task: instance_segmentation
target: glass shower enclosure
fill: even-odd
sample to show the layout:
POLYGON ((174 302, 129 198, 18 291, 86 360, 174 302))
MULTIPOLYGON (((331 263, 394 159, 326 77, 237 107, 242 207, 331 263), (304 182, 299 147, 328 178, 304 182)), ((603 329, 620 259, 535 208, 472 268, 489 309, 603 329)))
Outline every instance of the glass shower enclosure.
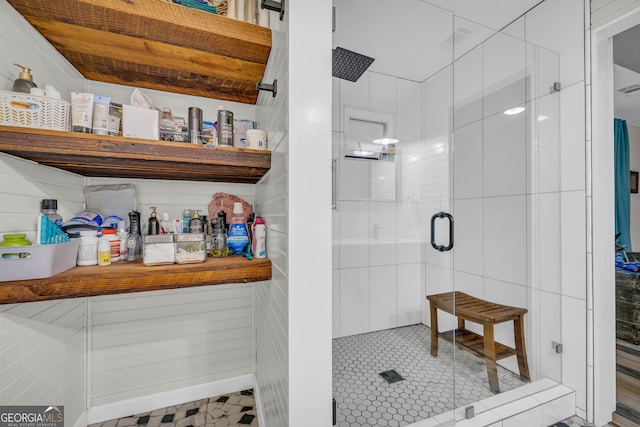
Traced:
MULTIPOLYGON (((561 343, 560 262, 562 204, 560 158, 560 58, 557 52, 526 41, 535 24, 525 29, 525 16, 499 32, 419 0, 403 0, 390 10, 378 10, 367 0, 335 0, 336 24, 334 48, 350 49, 374 60, 356 81, 334 78, 333 134, 334 184, 333 241, 334 392, 337 401, 338 425, 378 425, 385 416, 384 408, 413 408, 389 415, 402 426, 433 416, 445 423, 455 416, 448 411, 467 407, 482 399, 541 378, 561 379, 560 347, 548 343, 561 343), (343 349, 359 346, 358 339, 383 333, 382 344, 364 351, 390 353, 391 367, 404 379, 392 384, 376 376, 386 370, 383 362, 370 380, 354 357, 342 355, 343 349), (354 381, 366 383, 360 390, 342 377, 350 369, 349 360, 353 360, 354 381), (401 340, 417 339, 416 350, 391 340, 396 332, 401 340), (417 370, 407 367, 406 352, 416 359, 417 370), (454 335, 459 345, 450 344, 454 335)), ((482 405, 475 405, 475 413, 482 412, 482 405)))

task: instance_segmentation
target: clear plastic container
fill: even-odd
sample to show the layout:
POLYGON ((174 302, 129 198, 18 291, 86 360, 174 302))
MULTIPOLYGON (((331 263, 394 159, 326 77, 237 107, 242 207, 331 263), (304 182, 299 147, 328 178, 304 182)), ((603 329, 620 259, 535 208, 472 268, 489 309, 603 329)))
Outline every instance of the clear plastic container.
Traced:
POLYGON ((175 235, 176 240, 175 247, 175 255, 176 263, 180 264, 197 263, 203 262, 206 258, 205 241, 205 233, 190 233, 188 234, 181 234, 175 235))
POLYGON ((143 256, 143 263, 148 266, 170 264, 175 263, 175 255, 174 234, 159 234, 157 235, 148 235, 144 237, 143 256))

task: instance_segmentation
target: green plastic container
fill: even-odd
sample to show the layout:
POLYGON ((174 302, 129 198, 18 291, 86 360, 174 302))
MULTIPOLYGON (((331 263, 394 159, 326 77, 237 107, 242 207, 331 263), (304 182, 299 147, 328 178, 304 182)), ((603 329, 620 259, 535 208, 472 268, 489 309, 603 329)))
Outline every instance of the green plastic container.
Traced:
POLYGON ((4 241, 0 242, 0 246, 28 246, 32 244, 30 241, 26 240, 26 234, 3 234, 4 241))

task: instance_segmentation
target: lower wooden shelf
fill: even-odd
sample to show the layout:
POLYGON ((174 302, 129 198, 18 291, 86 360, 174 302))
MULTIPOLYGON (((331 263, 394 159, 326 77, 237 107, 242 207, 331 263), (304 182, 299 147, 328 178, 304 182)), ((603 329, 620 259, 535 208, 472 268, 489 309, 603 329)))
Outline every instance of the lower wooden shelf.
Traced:
POLYGON ((5 304, 126 293, 200 286, 254 282, 268 280, 272 278, 272 268, 270 259, 258 259, 248 260, 240 255, 221 258, 207 258, 204 263, 192 264, 177 264, 157 266, 146 266, 139 262, 118 262, 108 266, 76 267, 46 279, 0 282, 0 304, 5 304))
MULTIPOLYGON (((451 331, 440 332, 438 336, 450 342, 453 342, 453 337, 455 334, 455 344, 461 346, 477 356, 485 358, 484 338, 483 336, 463 328, 459 328, 454 331, 450 330, 451 331)), ((495 342, 496 361, 507 357, 512 356, 517 354, 516 350, 498 342, 495 342)))

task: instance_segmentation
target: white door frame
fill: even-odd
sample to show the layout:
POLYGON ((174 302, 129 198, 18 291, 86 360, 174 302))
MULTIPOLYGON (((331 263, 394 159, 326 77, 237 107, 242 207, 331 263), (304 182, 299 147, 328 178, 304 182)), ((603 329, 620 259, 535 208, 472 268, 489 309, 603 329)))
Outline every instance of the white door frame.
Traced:
POLYGON ((591 221, 588 222, 587 241, 591 238, 591 286, 587 294, 588 308, 588 323, 591 337, 588 367, 594 373, 588 375, 589 391, 592 408, 588 408, 588 418, 592 419, 595 425, 600 426, 610 421, 616 405, 615 332, 615 270, 613 261, 615 224, 614 215, 614 173, 613 169, 614 149, 613 121, 614 117, 613 54, 613 36, 633 26, 640 24, 640 7, 596 28, 591 28, 591 105, 587 105, 587 112, 591 107, 591 137, 587 147, 587 162, 591 161, 591 165, 587 164, 587 202, 591 201, 591 221))

